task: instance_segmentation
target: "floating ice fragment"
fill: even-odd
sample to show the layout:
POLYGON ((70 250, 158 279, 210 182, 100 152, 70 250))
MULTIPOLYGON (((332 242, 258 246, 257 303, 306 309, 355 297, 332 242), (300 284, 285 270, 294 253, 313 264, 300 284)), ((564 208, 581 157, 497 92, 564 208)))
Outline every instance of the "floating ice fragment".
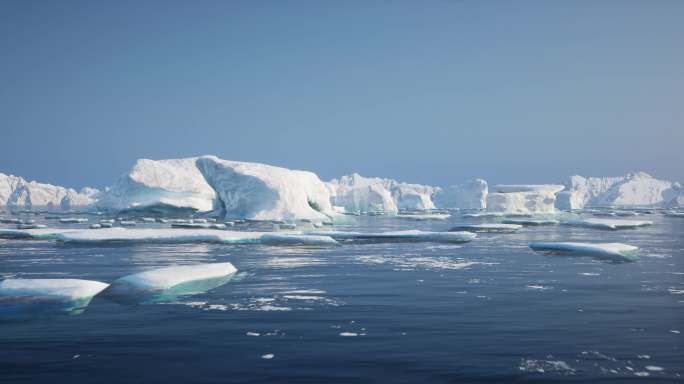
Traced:
POLYGON ((265 354, 260 357, 263 359, 265 359, 269 360, 274 358, 274 354, 268 353, 270 354, 265 354))
POLYGON ((480 232, 512 233, 516 232, 522 228, 523 225, 513 224, 482 223, 484 224, 461 225, 455 226, 448 230, 451 232, 459 231, 480 232))
POLYGON ((84 223, 88 221, 88 219, 86 218, 60 218, 59 221, 61 223, 84 223))
POLYGON ((506 219, 501 222, 504 224, 513 224, 527 226, 533 226, 554 225, 559 224, 559 220, 541 219, 506 219))
POLYGON ((308 232, 309 235, 315 235, 328 236, 338 240, 356 240, 374 242, 399 242, 403 241, 410 242, 436 242, 459 243, 469 242, 476 238, 476 234, 468 232, 431 232, 416 230, 407 230, 403 231, 396 231, 373 233, 352 232, 340 231, 318 231, 308 232))
POLYGON ((561 225, 578 226, 600 229, 618 230, 619 229, 631 229, 639 227, 652 225, 653 221, 639 220, 616 220, 606 219, 586 218, 581 219, 577 219, 561 221, 561 225))
POLYGON ((585 256, 590 256, 602 259, 608 259, 616 261, 634 261, 638 259, 637 253, 638 247, 620 243, 590 243, 568 242, 538 242, 536 243, 530 243, 529 247, 536 251, 554 254, 585 256))

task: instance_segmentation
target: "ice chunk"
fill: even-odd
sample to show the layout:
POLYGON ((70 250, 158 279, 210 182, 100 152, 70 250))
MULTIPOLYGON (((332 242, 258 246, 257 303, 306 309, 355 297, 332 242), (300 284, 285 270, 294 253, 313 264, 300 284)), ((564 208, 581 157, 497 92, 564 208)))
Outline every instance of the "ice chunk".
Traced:
POLYGON ((467 182, 461 185, 454 185, 444 188, 438 188, 433 197, 433 202, 437 208, 473 209, 485 209, 488 190, 488 186, 486 181, 482 179, 476 179, 467 182))
POLYGON ((457 231, 480 232, 488 232, 507 233, 511 233, 519 231, 522 227, 522 225, 514 224, 485 223, 484 223, 480 224, 460 225, 453 227, 448 231, 452 232, 457 231))
POLYGON ((638 259, 637 251, 638 247, 620 243, 592 243, 570 242, 537 242, 535 243, 530 243, 529 247, 535 251, 544 252, 555 254, 562 254, 584 256, 590 256, 602 259, 608 259, 616 261, 634 261, 638 259))
POLYGON ((480 212, 478 213, 467 213, 462 215, 463 218, 489 218, 498 217, 502 217, 506 214, 503 212, 480 212))
POLYGON ((88 219, 86 218, 60 218, 59 221, 61 223, 83 223, 88 222, 88 219))
POLYGON ((108 297, 124 301, 162 301, 172 299, 178 296, 201 293, 224 284, 232 277, 237 270, 230 262, 216 263, 165 267, 125 276, 114 281, 111 285, 103 294, 108 297))
POLYGON ((502 223, 507 224, 514 224, 526 226, 534 226, 551 225, 555 225, 559 224, 559 220, 547 219, 535 219, 529 218, 531 219, 508 219, 502 220, 502 223))
POLYGON ((328 187, 312 172, 294 170, 262 164, 222 160, 214 156, 205 156, 197 159, 197 167, 216 192, 227 217, 238 217, 257 220, 290 220, 301 219, 324 220, 337 215, 331 204, 331 196, 328 187))
POLYGON ((561 220, 562 225, 579 226, 601 229, 617 230, 620 229, 631 229, 643 226, 648 226, 653 224, 653 221, 639 220, 630 220, 608 219, 586 218, 580 218, 582 219, 561 220))
POLYGON ((261 243, 274 244, 278 243, 310 245, 324 245, 337 244, 332 238, 323 236, 312 236, 295 232, 291 233, 239 231, 219 231, 210 229, 142 228, 131 229, 117 228, 103 229, 96 231, 70 231, 56 235, 57 240, 65 242, 78 243, 123 242, 147 242, 170 243, 205 242, 213 242, 238 244, 261 243))
POLYGON ((0 317, 7 318, 41 316, 55 314, 77 314, 83 312, 93 297, 106 288, 108 284, 96 281, 75 279, 8 279, 0 282, 0 317))
POLYGON ((47 228, 47 226, 43 224, 19 224, 18 226, 17 224, 17 229, 42 229, 47 228))
POLYGON ((405 230, 403 231, 396 231, 373 233, 338 231, 321 231, 307 232, 311 235, 315 235, 328 236, 337 240, 355 240, 375 242, 398 242, 402 241, 415 242, 435 242, 458 243, 469 242, 476 238, 476 234, 468 232, 431 232, 416 230, 405 230))

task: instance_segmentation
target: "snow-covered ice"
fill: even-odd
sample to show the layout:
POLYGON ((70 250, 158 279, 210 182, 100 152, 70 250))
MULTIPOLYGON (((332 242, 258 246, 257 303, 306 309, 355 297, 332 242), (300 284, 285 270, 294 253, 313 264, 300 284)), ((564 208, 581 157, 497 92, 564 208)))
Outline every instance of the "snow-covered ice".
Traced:
POLYGON ((155 269, 125 276, 114 281, 103 295, 119 299, 126 299, 130 298, 136 300, 143 295, 146 299, 150 299, 149 295, 154 295, 152 300, 165 299, 181 295, 200 293, 224 284, 237 270, 230 262, 218 263, 174 266, 155 269))
POLYGON ((516 224, 489 223, 483 223, 481 224, 466 224, 458 225, 453 227, 448 231, 457 231, 480 232, 488 232, 507 233, 511 233, 519 231, 522 227, 522 225, 516 224))
POLYGON ((336 244, 335 240, 324 235, 314 236, 297 232, 288 233, 276 232, 234 231, 205 229, 145 228, 126 229, 122 228, 104 228, 97 231, 80 230, 61 232, 56 235, 56 239, 63 242, 82 243, 117 242, 148 242, 171 243, 200 242, 216 242, 221 243, 244 244, 254 243, 273 244, 332 245, 336 244))
POLYGON ((53 209, 71 209, 79 207, 85 207, 93 205, 97 198, 99 191, 92 188, 86 187, 78 191, 68 188, 41 183, 34 181, 29 182, 21 177, 0 173, 0 206, 21 207, 21 208, 32 209, 43 207, 53 209))
POLYGON ((580 226, 592 228, 613 230, 624 229, 631 229, 639 227, 652 225, 653 221, 641 220, 629 220, 609 219, 587 218, 582 218, 578 219, 562 220, 560 224, 572 226, 580 226))
POLYGON ((621 261, 633 261, 638 259, 637 252, 639 248, 635 246, 619 243, 593 243, 571 242, 536 242, 528 244, 530 248, 536 251, 582 256, 583 255, 591 256, 599 258, 621 261))
POLYGON ((403 231, 395 231, 371 233, 343 231, 320 231, 308 232, 308 234, 315 235, 328 236, 337 240, 351 240, 376 241, 402 241, 433 242, 460 243, 471 241, 476 238, 476 234, 468 232, 435 232, 416 230, 405 230, 403 231))
POLYGON ((556 225, 560 223, 559 220, 549 219, 534 219, 530 218, 528 219, 506 219, 502 220, 502 224, 513 224, 527 226, 533 226, 552 225, 556 225))

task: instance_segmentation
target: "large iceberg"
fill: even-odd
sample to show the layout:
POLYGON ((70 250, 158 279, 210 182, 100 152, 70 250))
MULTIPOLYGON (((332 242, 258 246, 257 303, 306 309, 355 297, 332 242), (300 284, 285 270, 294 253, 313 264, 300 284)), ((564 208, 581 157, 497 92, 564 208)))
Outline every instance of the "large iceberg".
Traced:
POLYGON ((680 183, 657 179, 644 172, 636 172, 620 177, 593 177, 571 176, 565 183, 565 190, 557 194, 557 207, 561 209, 581 209, 585 207, 598 206, 655 206, 677 204, 677 196, 684 196, 684 191, 680 183))
POLYGON ((216 191, 209 185, 196 165, 197 158, 185 158, 183 159, 155 160, 139 159, 129 172, 119 178, 115 185, 104 192, 98 202, 99 207, 116 211, 135 210, 154 210, 167 211, 184 210, 206 212, 214 209, 216 202, 216 191))
POLYGON ((220 205, 226 216, 259 220, 287 220, 296 219, 327 220, 338 214, 332 208, 330 192, 327 186, 312 172, 289 169, 256 163, 223 160, 213 156, 205 156, 197 159, 197 167, 208 183, 216 192, 220 205))
POLYGON ((590 256, 601 259, 607 259, 615 261, 633 261, 638 259, 637 251, 638 247, 620 243, 591 243, 569 242, 538 242, 536 243, 530 243, 529 247, 535 251, 552 254, 584 256, 590 256))
POLYGON ((44 208, 65 210, 90 206, 94 204, 99 193, 97 189, 86 187, 79 191, 69 188, 31 181, 29 182, 21 177, 0 173, 0 206, 17 207, 27 209, 44 208))
POLYGON ((487 210, 495 212, 520 213, 552 213, 556 211, 555 205, 556 193, 563 190, 564 186, 560 185, 549 185, 544 184, 540 185, 499 185, 495 186, 496 192, 487 194, 487 210))
POLYGON ((107 297, 123 301, 161 301, 174 298, 181 295, 187 295, 201 293, 224 284, 238 271, 230 262, 219 263, 164 267, 125 276, 114 281, 108 289, 102 294, 107 297))
POLYGON ((487 205, 488 185, 486 181, 482 179, 475 179, 460 185, 454 185, 444 188, 438 188, 433 197, 433 202, 437 208, 470 209, 485 209, 487 205))
POLYGON ((90 302, 93 297, 106 288, 108 284, 96 281, 75 279, 7 279, 0 282, 0 317, 17 317, 46 315, 59 313, 70 314, 80 314, 90 302))

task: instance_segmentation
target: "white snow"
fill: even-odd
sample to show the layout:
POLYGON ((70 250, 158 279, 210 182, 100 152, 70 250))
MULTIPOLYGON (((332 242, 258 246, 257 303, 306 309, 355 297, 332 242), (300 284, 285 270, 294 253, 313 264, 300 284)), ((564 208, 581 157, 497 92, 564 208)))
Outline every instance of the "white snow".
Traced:
POLYGON ((258 220, 327 219, 337 215, 331 204, 331 196, 328 187, 312 172, 287 169, 263 164, 222 160, 214 156, 205 156, 197 159, 197 166, 207 181, 214 189, 227 216, 258 220))
POLYGON ((522 228, 522 225, 514 224, 485 223, 480 224, 469 224, 459 225, 454 227, 449 230, 452 231, 457 231, 480 232, 488 232, 509 233, 516 232, 522 228))
POLYGON ((233 274, 238 271, 230 262, 217 263, 175 266, 160 268, 125 276, 114 281, 109 290, 111 294, 118 295, 129 292, 144 291, 161 291, 168 290, 179 285, 196 281, 223 278, 233 274))
POLYGON ((587 206, 651 206, 666 205, 673 201, 677 202, 677 196, 684 196, 684 191, 680 184, 669 181, 657 179, 644 172, 637 172, 618 177, 591 177, 587 178, 575 175, 571 177, 564 183, 566 189, 557 195, 557 208, 562 209, 581 209, 587 206))
POLYGON ((397 231, 370 233, 343 231, 321 231, 307 232, 307 234, 313 235, 328 236, 337 240, 357 240, 380 241, 406 241, 460 243, 471 241, 476 238, 476 234, 468 232, 432 232, 417 230, 406 230, 402 231, 397 231))
POLYGON ((336 244, 335 240, 324 235, 314 236, 297 232, 290 233, 270 232, 234 231, 205 229, 145 228, 104 228, 97 231, 81 230, 61 232, 56 235, 56 239, 63 242, 86 243, 111 242, 148 242, 171 243, 198 242, 211 242, 241 244, 257 243, 274 244, 280 243, 289 244, 318 245, 329 245, 336 244))
POLYGON ((197 157, 191 158, 160 160, 139 159, 129 172, 120 177, 114 186, 102 193, 97 205, 102 208, 114 210, 141 209, 157 207, 164 207, 202 211, 211 211, 214 207, 216 196, 214 189, 209 185, 196 165, 197 157))
POLYGON ((11 298, 17 299, 28 298, 35 301, 59 301, 66 302, 80 300, 89 299, 108 287, 108 284, 96 281, 75 279, 7 279, 0 282, 0 300, 11 298))
POLYGON ((573 219, 560 221, 562 225, 579 226, 601 229, 608 229, 612 230, 623 229, 630 229, 645 226, 652 225, 653 221, 639 220, 631 220, 609 219, 587 218, 582 218, 580 219, 573 219))
POLYGON ((473 209, 486 209, 488 190, 488 185, 486 181, 482 179, 475 179, 460 185, 454 185, 444 188, 438 188, 433 197, 433 202, 437 208, 473 209))
POLYGON ((549 252, 556 252, 579 255, 586 255, 610 259, 632 261, 638 259, 637 253, 638 247, 620 243, 593 243, 571 242, 537 242, 528 244, 530 248, 536 251, 549 252))
POLYGON ((0 206, 20 207, 27 209, 32 209, 42 207, 54 209, 70 209, 80 207, 85 207, 94 204, 99 191, 95 189, 86 187, 78 191, 70 188, 66 188, 49 184, 40 183, 33 181, 29 182, 21 177, 0 173, 0 206))

